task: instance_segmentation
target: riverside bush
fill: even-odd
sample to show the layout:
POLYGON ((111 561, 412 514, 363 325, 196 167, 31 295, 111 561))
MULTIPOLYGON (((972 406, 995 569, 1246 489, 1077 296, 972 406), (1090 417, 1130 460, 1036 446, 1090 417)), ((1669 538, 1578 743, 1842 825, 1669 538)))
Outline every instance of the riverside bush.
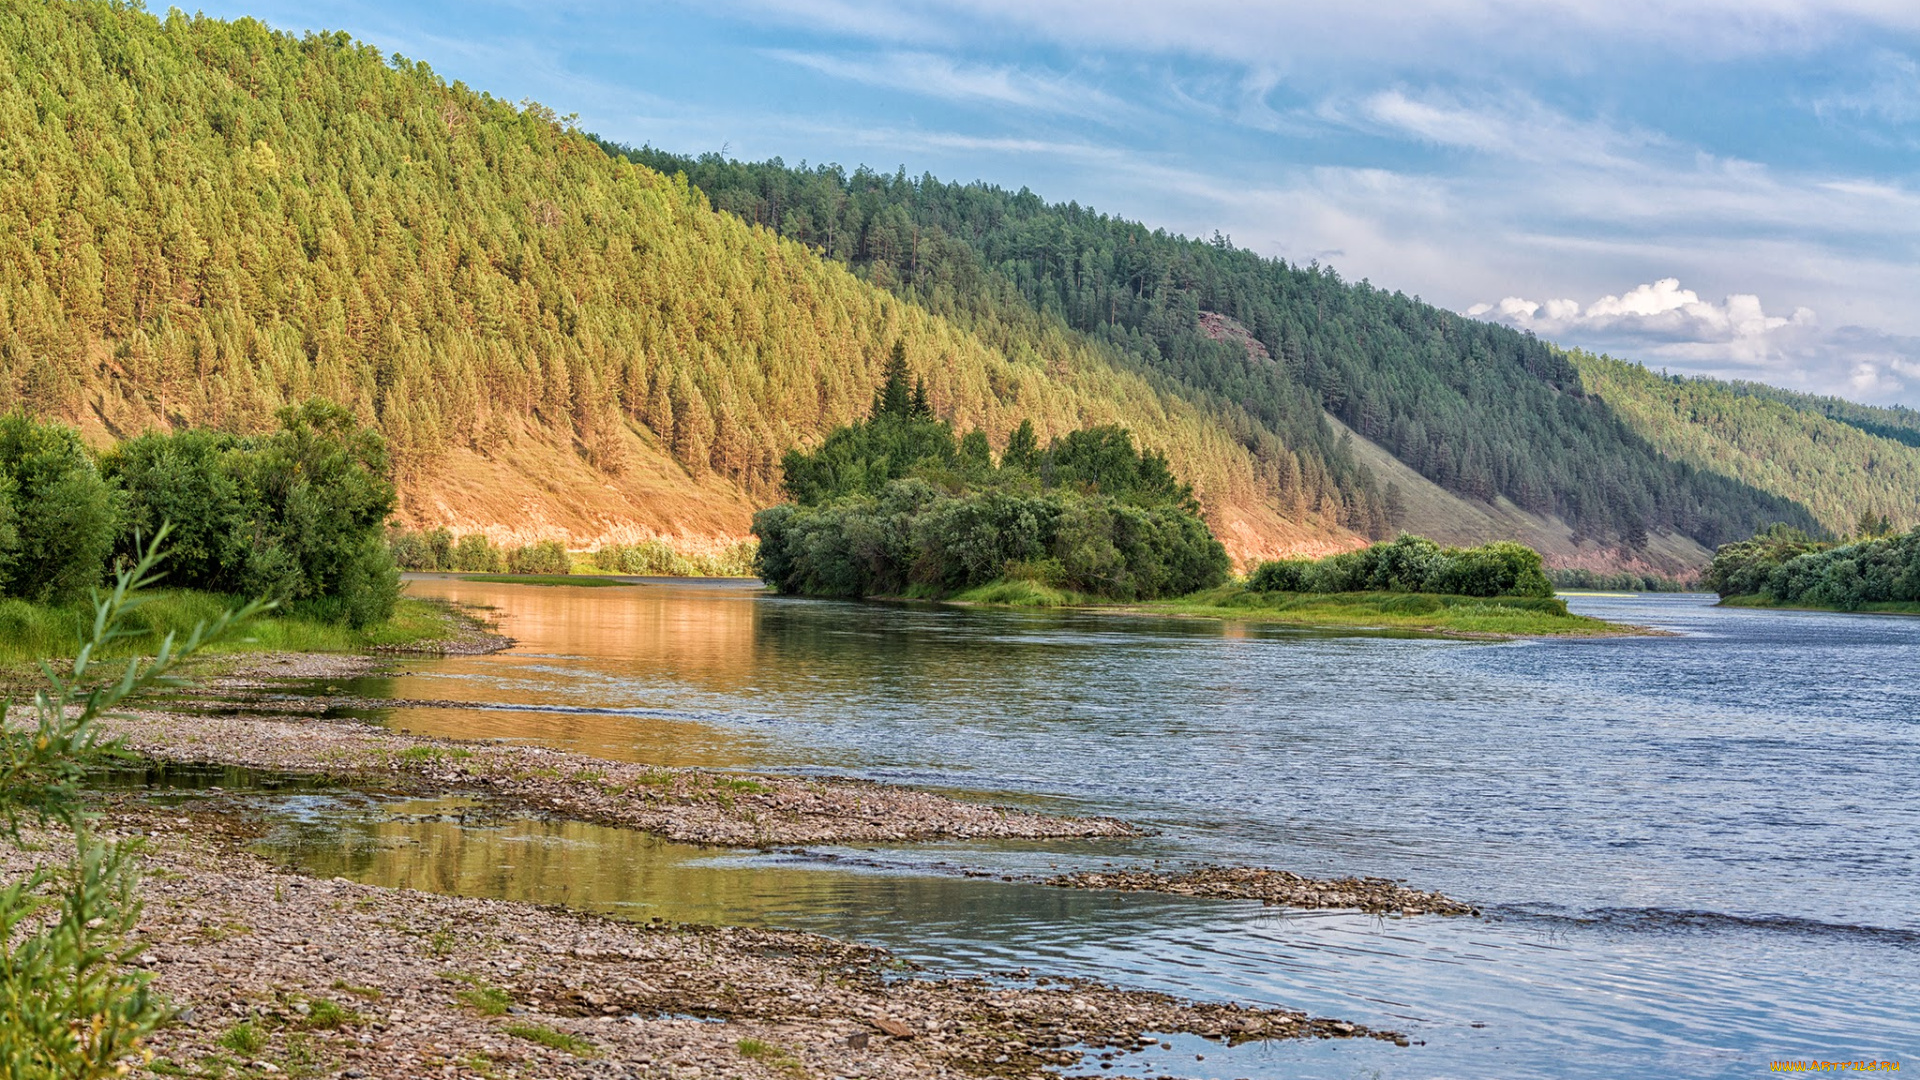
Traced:
POLYGON ((178 562, 170 568, 169 584, 221 594, 267 596, 308 617, 345 621, 358 630, 390 617, 398 597, 398 579, 381 530, 394 502, 385 441, 342 406, 318 400, 280 410, 281 430, 266 436, 247 437, 196 429, 141 435, 118 446, 104 461, 104 475, 125 494, 125 523, 117 544, 123 558, 134 557, 145 538, 170 521, 179 540, 178 562))
POLYGON ((781 592, 841 596, 916 594, 941 597, 1013 576, 1050 589, 1128 600, 1181 595, 1224 582, 1230 566, 1225 551, 1200 518, 1190 489, 1175 478, 1162 454, 1138 451, 1126 429, 1108 426, 1068 433, 1040 451, 1030 422, 1015 430, 997 467, 983 438, 956 439, 950 425, 930 418, 907 386, 905 363, 898 352, 869 419, 834 432, 817 452, 791 452, 786 461, 790 502, 755 515, 759 575, 781 592))
POLYGON ((71 600, 101 582, 123 518, 123 501, 102 476, 76 431, 61 424, 38 422, 18 411, 0 418, 0 593, 42 603, 71 600))
POLYGON ((629 545, 609 545, 594 551, 592 560, 596 568, 612 573, 640 576, 707 577, 748 577, 753 575, 757 545, 751 541, 738 543, 717 554, 683 554, 661 540, 652 539, 629 545))
POLYGON ((73 854, 59 871, 43 866, 0 889, 0 1076, 25 1080, 83 1080, 122 1075, 144 1039, 167 1018, 167 1009, 148 991, 150 976, 129 966, 143 949, 133 936, 140 919, 136 867, 128 844, 103 842, 90 832, 78 794, 84 771, 115 748, 99 739, 97 721, 150 690, 185 685, 173 672, 178 665, 270 606, 263 601, 228 610, 199 625, 183 641, 167 634, 152 660, 130 659, 123 668, 101 679, 96 657, 113 643, 138 631, 128 624, 147 600, 140 592, 156 582, 164 528, 131 566, 119 572, 112 590, 96 600, 88 633, 72 662, 59 674, 51 664, 25 724, 0 728, 0 839, 20 845, 28 827, 58 827, 72 834, 73 854))
POLYGON ((1816 541, 1795 530, 1778 526, 1747 541, 1721 546, 1707 572, 1706 584, 1724 597, 1756 596, 1773 603, 1805 605, 1853 610, 1872 604, 1920 602, 1920 527, 1904 535, 1867 538, 1844 544, 1816 541))
POLYGON ((1347 593, 1352 592, 1416 592, 1478 597, 1550 597, 1554 593, 1537 551, 1516 543, 1503 541, 1472 548, 1444 548, 1428 539, 1404 534, 1396 540, 1316 560, 1281 560, 1262 563, 1249 576, 1247 586, 1253 592, 1347 593))
POLYGON ((507 554, 508 571, 515 574, 540 575, 566 575, 571 573, 572 567, 571 558, 565 545, 556 540, 545 540, 513 549, 507 554))

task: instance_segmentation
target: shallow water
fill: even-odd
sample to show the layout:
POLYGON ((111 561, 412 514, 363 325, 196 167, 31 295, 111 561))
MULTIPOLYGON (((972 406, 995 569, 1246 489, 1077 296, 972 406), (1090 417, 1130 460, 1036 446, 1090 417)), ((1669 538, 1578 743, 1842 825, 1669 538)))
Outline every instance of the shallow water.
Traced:
POLYGON ((576 824, 482 820, 290 795, 275 849, 324 872, 480 895, 522 896, 647 917, 790 926, 880 943, 946 971, 1032 969, 1220 998, 1277 1003, 1406 1031, 1426 1044, 1403 1049, 1343 1040, 1224 1051, 1167 1071, 1196 1076, 1599 1076, 1652 1067, 1684 1075, 1748 1076, 1776 1057, 1912 1059, 1920 1041, 1920 689, 1911 677, 1920 620, 1713 609, 1705 597, 1576 598, 1578 611, 1676 630, 1676 637, 1500 644, 1335 636, 1184 620, 867 605, 766 598, 736 586, 580 590, 428 580, 411 590, 496 606, 519 647, 495 656, 433 661, 353 688, 368 697, 466 702, 467 706, 389 709, 381 722, 423 733, 527 740, 630 760, 865 776, 1149 823, 1161 835, 1123 844, 938 845, 766 855, 703 852, 576 824), (1310 872, 1403 877, 1483 906, 1486 919, 1382 919, 1163 897, 1074 892, 953 875, 956 867, 1016 874, 1155 859, 1251 862, 1310 872))

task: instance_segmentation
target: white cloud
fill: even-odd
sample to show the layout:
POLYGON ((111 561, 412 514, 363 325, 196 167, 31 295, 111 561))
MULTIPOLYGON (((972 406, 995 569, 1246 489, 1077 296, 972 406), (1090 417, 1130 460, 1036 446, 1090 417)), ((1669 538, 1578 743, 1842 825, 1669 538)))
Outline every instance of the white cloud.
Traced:
POLYGON ((1534 332, 1567 344, 1614 352, 1635 359, 1717 377, 1755 379, 1777 385, 1868 400, 1897 400, 1920 376, 1920 337, 1904 337, 1852 325, 1826 329, 1812 310, 1800 306, 1788 314, 1769 313, 1755 294, 1733 294, 1714 304, 1672 278, 1665 278, 1583 304, 1571 299, 1536 301, 1514 296, 1473 305, 1464 314, 1534 332))
POLYGON ((1509 296, 1496 303, 1477 303, 1464 312, 1553 338, 1618 341, 1650 347, 1656 352, 1698 360, 1722 359, 1738 363, 1764 365, 1781 357, 1783 342, 1796 332, 1818 325, 1814 311, 1801 306, 1788 315, 1767 314, 1756 294, 1732 294, 1718 304, 1702 300, 1694 290, 1683 288, 1678 279, 1669 277, 1637 286, 1618 295, 1606 295, 1584 306, 1569 298, 1540 302, 1509 296))

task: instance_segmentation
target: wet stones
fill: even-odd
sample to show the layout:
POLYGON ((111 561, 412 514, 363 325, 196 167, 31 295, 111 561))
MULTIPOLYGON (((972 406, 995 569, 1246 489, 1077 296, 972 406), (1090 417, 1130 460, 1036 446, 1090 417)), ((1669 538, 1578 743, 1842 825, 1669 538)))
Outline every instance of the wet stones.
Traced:
POLYGON ((1045 880, 1044 884, 1058 887, 1126 891, 1152 891, 1186 896, 1259 900, 1268 905, 1313 909, 1352 909, 1374 914, 1426 915, 1466 915, 1478 913, 1471 906, 1437 892, 1412 889, 1386 878, 1356 877, 1314 879, 1279 870, 1248 867, 1205 867, 1173 875, 1145 868, 1070 873, 1045 880))

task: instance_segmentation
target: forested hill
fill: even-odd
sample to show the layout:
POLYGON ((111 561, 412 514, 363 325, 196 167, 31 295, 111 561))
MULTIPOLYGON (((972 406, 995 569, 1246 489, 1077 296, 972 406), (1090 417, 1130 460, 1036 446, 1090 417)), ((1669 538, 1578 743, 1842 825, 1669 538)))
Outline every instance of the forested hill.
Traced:
POLYGON ((781 455, 864 413, 894 339, 901 337, 941 416, 999 442, 1026 417, 1044 438, 1092 424, 1122 424, 1169 457, 1237 556, 1336 550, 1360 542, 1347 525, 1384 532, 1384 494, 1320 431, 1273 433, 1238 407, 1113 363, 1118 354, 1041 320, 972 314, 962 326, 868 284, 796 242, 714 210, 684 182, 612 157, 542 106, 515 107, 338 34, 293 36, 251 21, 150 15, 122 3, 0 0, 0 404, 75 421, 97 442, 184 423, 263 431, 279 405, 320 395, 343 403, 387 434, 398 471, 403 519, 584 543, 644 534, 739 538, 756 507, 775 501, 781 455))
POLYGON ((1780 495, 1662 454, 1602 401, 1589 395, 1567 356, 1526 334, 1456 315, 1401 294, 1343 280, 1331 269, 1262 258, 1220 238, 1194 241, 1070 204, 1050 204, 1030 192, 838 168, 755 164, 610 146, 608 150, 667 173, 683 173, 719 207, 817 248, 873 281, 958 321, 1066 327, 1122 365, 1163 376, 1205 400, 1240 408, 1288 445, 1313 445, 1322 407, 1446 490, 1486 504, 1502 497, 1535 514, 1560 516, 1580 535, 1632 549, 1652 531, 1674 531, 1710 546, 1744 536, 1776 520, 1812 527, 1807 509, 1780 495), (1230 318, 1246 328, 1259 348, 1248 349, 1230 318))
POLYGON ((1920 524, 1920 414, 1904 408, 1875 408, 1828 397, 1804 395, 1759 384, 1657 374, 1640 365, 1573 351, 1570 355, 1588 392, 1606 401, 1628 424, 1664 453, 1700 468, 1720 472, 1807 506, 1827 530, 1841 537, 1854 534, 1863 516, 1886 517, 1899 529, 1920 524))

